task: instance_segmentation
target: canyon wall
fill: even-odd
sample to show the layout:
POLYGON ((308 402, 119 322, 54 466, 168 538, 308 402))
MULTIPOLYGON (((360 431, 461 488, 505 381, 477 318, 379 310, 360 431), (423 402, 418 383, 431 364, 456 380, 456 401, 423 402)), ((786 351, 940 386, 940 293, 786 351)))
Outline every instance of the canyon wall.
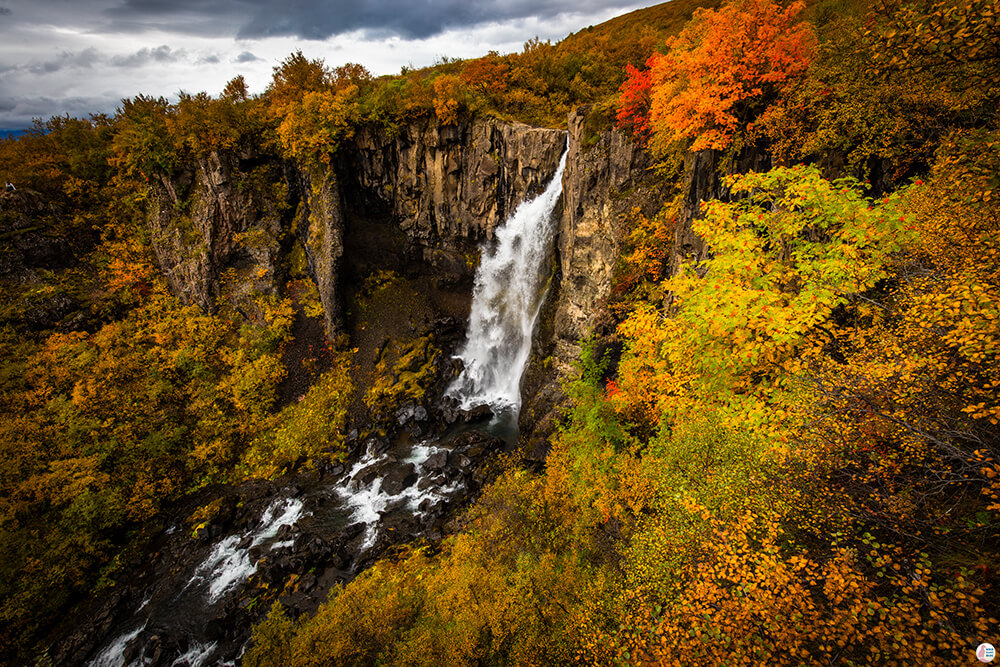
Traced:
MULTIPOLYGON (((390 270, 448 293, 456 306, 443 314, 459 319, 466 316, 480 246, 522 201, 539 193, 553 175, 563 150, 568 151, 554 262, 524 384, 520 428, 523 452, 531 459, 542 460, 563 399, 559 379, 569 374, 585 340, 613 341, 614 322, 606 311, 624 233, 622 222, 633 210, 652 217, 675 192, 668 192, 670 179, 656 178, 653 158, 626 135, 614 130, 588 131, 589 107, 571 112, 567 132, 489 119, 475 119, 444 127, 434 119, 417 120, 390 134, 364 126, 340 146, 329 166, 305 168, 268 156, 211 154, 185 172, 153 182, 149 225, 159 264, 176 296, 211 310, 224 300, 253 318, 255 295, 278 294, 287 278, 294 249, 301 246, 324 308, 328 336, 342 333, 351 290, 378 270, 390 270)), ((690 228, 704 198, 723 195, 716 154, 707 151, 687 155, 671 267, 675 271, 683 259, 702 257, 706 249, 690 228)))

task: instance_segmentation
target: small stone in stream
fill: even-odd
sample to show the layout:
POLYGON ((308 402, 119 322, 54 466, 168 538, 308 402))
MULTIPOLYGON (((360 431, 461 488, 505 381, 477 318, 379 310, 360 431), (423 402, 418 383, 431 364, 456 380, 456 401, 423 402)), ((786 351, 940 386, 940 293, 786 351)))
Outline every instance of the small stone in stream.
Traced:
POLYGON ((418 421, 426 421, 428 418, 428 411, 422 406, 417 406, 413 412, 413 418, 418 421))
POLYGON ((476 459, 482 457, 486 452, 485 448, 480 445, 476 445, 471 447, 464 453, 471 458, 476 459))
POLYGON ((408 463, 392 470, 383 477, 381 488, 386 494, 393 496, 398 495, 404 490, 417 482, 417 477, 414 464, 408 463))

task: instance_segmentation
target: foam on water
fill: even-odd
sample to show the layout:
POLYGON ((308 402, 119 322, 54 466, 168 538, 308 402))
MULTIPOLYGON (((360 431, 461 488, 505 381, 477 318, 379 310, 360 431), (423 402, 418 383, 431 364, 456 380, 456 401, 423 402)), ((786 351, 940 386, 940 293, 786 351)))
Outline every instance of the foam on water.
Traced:
POLYGON ((118 637, 102 651, 89 663, 89 667, 123 667, 126 663, 124 655, 129 646, 139 635, 146 628, 146 622, 143 625, 132 631, 123 634, 118 637))
POLYGON ((417 489, 427 472, 423 467, 430 456, 437 452, 447 450, 422 442, 412 448, 409 454, 401 463, 413 463, 417 480, 397 494, 391 494, 382 490, 382 477, 376 477, 366 485, 359 484, 358 476, 365 470, 389 460, 389 454, 375 455, 369 452, 355 464, 345 478, 345 483, 335 490, 351 512, 351 519, 366 524, 364 536, 358 554, 362 554, 376 544, 380 519, 385 511, 404 506, 417 516, 424 514, 420 507, 427 499, 436 504, 459 489, 458 483, 435 487, 431 485, 423 490, 417 489))
POLYGON ((178 657, 172 664, 171 667, 202 667, 212 655, 217 647, 217 642, 213 642, 204 646, 198 642, 192 642, 187 652, 178 657))
POLYGON ((282 527, 294 525, 302 515, 303 505, 302 501, 292 498, 277 500, 265 510, 255 531, 242 535, 230 535, 217 544, 209 555, 196 570, 187 586, 203 580, 209 581, 208 600, 210 604, 216 602, 227 592, 253 575, 257 568, 257 561, 251 561, 250 550, 274 538, 282 527), (250 535, 252 539, 249 546, 240 547, 250 535))

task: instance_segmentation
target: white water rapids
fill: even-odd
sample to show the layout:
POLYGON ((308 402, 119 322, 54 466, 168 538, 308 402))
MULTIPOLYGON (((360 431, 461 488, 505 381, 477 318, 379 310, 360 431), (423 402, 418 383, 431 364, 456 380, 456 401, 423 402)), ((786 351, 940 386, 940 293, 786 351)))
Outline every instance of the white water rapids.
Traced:
POLYGON ((552 214, 562 192, 562 177, 568 155, 564 152, 555 174, 543 193, 532 200, 523 202, 503 225, 497 229, 495 248, 484 249, 476 276, 467 339, 458 356, 464 363, 463 371, 447 390, 447 395, 458 399, 461 408, 466 410, 488 404, 495 414, 510 410, 516 414, 520 407, 520 381, 530 353, 532 333, 545 296, 542 284, 546 262, 550 255, 556 223, 552 214))

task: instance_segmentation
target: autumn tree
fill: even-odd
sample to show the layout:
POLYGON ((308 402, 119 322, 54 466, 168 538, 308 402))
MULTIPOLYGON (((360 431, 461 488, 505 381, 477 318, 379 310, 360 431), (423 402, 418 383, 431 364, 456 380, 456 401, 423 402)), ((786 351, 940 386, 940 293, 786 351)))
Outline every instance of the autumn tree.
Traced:
POLYGON ((904 3, 899 0, 880 0, 870 16, 865 35, 872 42, 869 54, 877 71, 928 71, 964 88, 987 86, 995 88, 1000 68, 1000 7, 996 0, 935 0, 930 2, 904 3))
POLYGON ((508 84, 507 77, 509 70, 509 65, 501 59, 497 52, 492 52, 486 56, 473 60, 468 61, 463 68, 460 77, 465 84, 478 93, 489 96, 499 96, 505 92, 508 84))
POLYGON ((352 135, 358 112, 357 100, 361 86, 370 81, 370 73, 361 65, 347 64, 331 72, 321 60, 309 60, 298 50, 275 67, 272 82, 267 92, 272 116, 278 121, 278 134, 285 154, 308 163, 326 163, 341 140, 352 135))
POLYGON ((631 64, 627 64, 625 69, 627 77, 619 89, 619 98, 616 116, 618 128, 629 130, 637 140, 644 144, 648 142, 651 133, 651 129, 649 121, 652 85, 651 72, 662 56, 655 52, 646 62, 646 69, 637 68, 631 64))
MULTIPOLYGON (((767 107, 784 85, 804 72, 812 56, 815 40, 811 26, 794 21, 805 5, 799 1, 784 9, 771 0, 736 0, 717 10, 696 10, 692 21, 675 37, 668 40, 666 53, 659 57, 654 56, 650 68, 650 105, 649 120, 654 149, 664 153, 673 142, 690 139, 693 151, 706 148, 725 149, 734 136, 767 107)), ((638 104, 644 84, 643 74, 630 71, 620 108, 624 120, 641 130, 645 123, 638 104)))

